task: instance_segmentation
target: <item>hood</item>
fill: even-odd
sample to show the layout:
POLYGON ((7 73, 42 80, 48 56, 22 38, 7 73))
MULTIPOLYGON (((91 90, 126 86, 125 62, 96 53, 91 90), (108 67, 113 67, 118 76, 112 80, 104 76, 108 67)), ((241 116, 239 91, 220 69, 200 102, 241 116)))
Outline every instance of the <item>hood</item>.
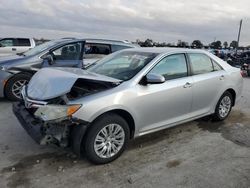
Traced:
POLYGON ((20 55, 21 56, 15 55, 11 56, 8 56, 0 57, 0 66, 2 66, 8 69, 9 68, 10 68, 19 64, 19 63, 23 63, 23 60, 24 62, 27 58, 27 57, 20 55))
POLYGON ((122 81, 120 80, 101 75, 93 73, 77 68, 44 68, 40 70, 32 77, 32 78, 28 85, 27 92, 29 98, 37 100, 46 100, 58 97, 68 93, 72 90, 71 89, 77 80, 80 79, 99 81, 103 82, 118 83, 122 81))

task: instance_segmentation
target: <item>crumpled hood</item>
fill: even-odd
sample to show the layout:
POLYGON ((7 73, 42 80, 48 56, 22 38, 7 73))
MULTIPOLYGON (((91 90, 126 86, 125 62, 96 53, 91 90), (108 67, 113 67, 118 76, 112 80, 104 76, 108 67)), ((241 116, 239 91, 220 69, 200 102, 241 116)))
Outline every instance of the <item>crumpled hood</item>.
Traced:
POLYGON ((46 100, 55 98, 63 95, 70 92, 71 89, 77 79, 84 79, 100 81, 115 83, 121 82, 122 81, 117 79, 111 78, 106 76, 93 73, 77 68, 44 68, 40 70, 33 76, 28 85, 27 92, 29 98, 36 100, 46 100))

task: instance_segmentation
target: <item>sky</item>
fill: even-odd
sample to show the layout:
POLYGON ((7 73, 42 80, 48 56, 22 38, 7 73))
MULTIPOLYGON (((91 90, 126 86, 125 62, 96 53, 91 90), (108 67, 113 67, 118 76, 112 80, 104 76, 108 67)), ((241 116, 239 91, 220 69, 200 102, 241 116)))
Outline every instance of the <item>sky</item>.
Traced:
POLYGON ((53 39, 65 37, 88 38, 98 38, 124 40, 134 41, 137 39, 144 40, 149 38, 159 42, 175 43, 179 40, 190 42, 198 38, 203 44, 208 44, 216 40, 226 41, 230 42, 237 39, 238 28, 240 20, 243 19, 243 23, 241 36, 240 45, 250 45, 250 0, 150 0, 49 0, 0 0, 0 38, 7 37, 29 37, 53 39))

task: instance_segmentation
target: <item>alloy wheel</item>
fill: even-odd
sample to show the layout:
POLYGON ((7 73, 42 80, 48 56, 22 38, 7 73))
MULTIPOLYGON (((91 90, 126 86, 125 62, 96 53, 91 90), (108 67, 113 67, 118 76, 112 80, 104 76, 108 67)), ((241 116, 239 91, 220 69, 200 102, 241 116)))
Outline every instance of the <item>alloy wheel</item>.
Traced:
POLYGON ((125 140, 125 133, 123 128, 118 124, 109 124, 100 130, 97 135, 94 142, 94 149, 97 155, 101 158, 110 158, 117 154, 120 151, 124 144, 125 140))
POLYGON ((12 91, 11 89, 13 95, 19 99, 21 98, 21 91, 22 87, 28 83, 28 81, 26 80, 19 80, 15 82, 14 83, 12 87, 12 91))
POLYGON ((230 97, 228 96, 224 96, 221 101, 219 107, 219 114, 222 118, 226 117, 229 113, 231 108, 231 104, 232 102, 230 97))

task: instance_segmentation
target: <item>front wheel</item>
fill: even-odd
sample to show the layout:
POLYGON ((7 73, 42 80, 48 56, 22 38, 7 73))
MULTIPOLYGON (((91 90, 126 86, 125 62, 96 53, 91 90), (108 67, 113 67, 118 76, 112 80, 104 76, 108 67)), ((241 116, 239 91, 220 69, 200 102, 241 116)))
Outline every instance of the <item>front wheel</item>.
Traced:
POLYGON ((32 76, 33 75, 26 73, 28 74, 20 73, 15 75, 7 81, 5 88, 5 95, 7 98, 8 99, 12 101, 17 101, 21 99, 21 90, 24 85, 28 84, 32 76))
POLYGON ((231 111, 233 103, 233 98, 231 93, 227 91, 221 96, 221 97, 218 102, 216 106, 215 112, 213 118, 214 120, 218 121, 222 121, 227 118, 231 111))
POLYGON ((116 114, 110 113, 104 115, 99 118, 91 125, 90 129, 87 133, 85 141, 83 145, 87 159, 96 164, 104 164, 112 161, 119 157, 125 149, 128 143, 130 135, 129 127, 126 121, 120 116, 116 114))

